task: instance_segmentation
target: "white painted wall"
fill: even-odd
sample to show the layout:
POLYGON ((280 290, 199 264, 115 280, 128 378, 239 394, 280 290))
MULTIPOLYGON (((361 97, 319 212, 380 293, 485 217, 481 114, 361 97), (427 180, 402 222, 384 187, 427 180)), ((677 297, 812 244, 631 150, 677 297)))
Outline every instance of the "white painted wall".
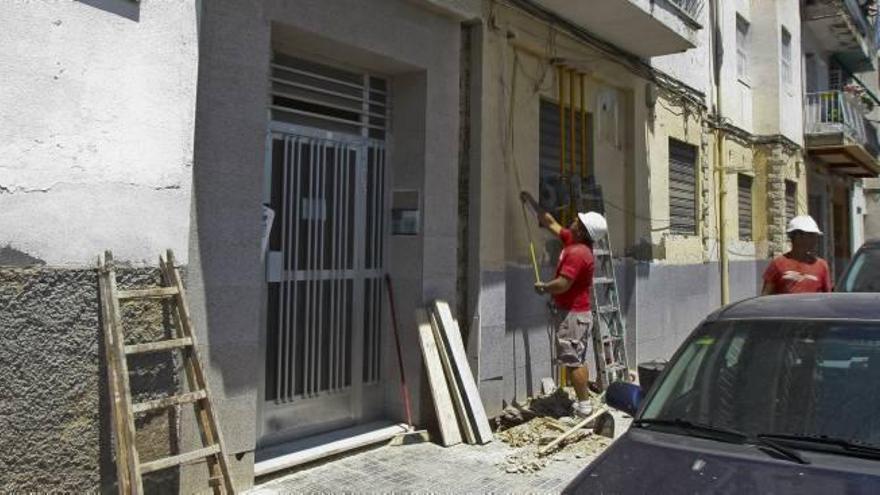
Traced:
POLYGON ((754 78, 755 66, 754 53, 756 45, 754 38, 754 26, 753 24, 752 54, 749 71, 746 77, 742 78, 737 76, 736 25, 737 14, 754 24, 749 0, 719 2, 720 8, 719 19, 724 55, 721 72, 721 112, 723 116, 731 120, 733 124, 749 132, 753 132, 752 101, 752 90, 755 83, 754 78))
POLYGON ((711 66, 711 21, 709 17, 709 6, 705 6, 698 21, 704 27, 696 32, 696 47, 681 53, 650 58, 650 62, 652 66, 679 80, 683 83, 705 94, 707 103, 710 104, 712 79, 711 66))
POLYGON ((194 0, 144 0, 137 2, 106 0, 39 2, 16 1, 5 4, 0 21, 0 78, 3 89, 0 93, 0 248, 8 246, 57 266, 92 265, 99 251, 113 248, 116 258, 138 264, 152 264, 163 249, 174 248, 179 259, 186 261, 189 226, 197 56, 196 8, 194 0))
POLYGON ((775 0, 754 3, 751 10, 752 32, 752 57, 751 72, 753 84, 754 109, 753 120, 754 132, 766 135, 781 134, 799 144, 803 142, 803 106, 801 89, 802 85, 800 19, 798 0, 775 0), (791 36, 791 79, 789 83, 783 82, 782 59, 782 32, 783 26, 791 36))

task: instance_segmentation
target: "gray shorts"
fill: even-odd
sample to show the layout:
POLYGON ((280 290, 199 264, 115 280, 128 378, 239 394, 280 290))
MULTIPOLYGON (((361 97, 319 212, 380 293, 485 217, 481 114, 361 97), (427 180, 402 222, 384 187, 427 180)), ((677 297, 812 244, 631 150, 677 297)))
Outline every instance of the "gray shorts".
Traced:
POLYGON ((591 312, 573 312, 557 309, 553 313, 553 322, 556 333, 555 340, 557 362, 564 366, 579 367, 586 364, 587 357, 593 348, 592 336, 593 318, 591 312))

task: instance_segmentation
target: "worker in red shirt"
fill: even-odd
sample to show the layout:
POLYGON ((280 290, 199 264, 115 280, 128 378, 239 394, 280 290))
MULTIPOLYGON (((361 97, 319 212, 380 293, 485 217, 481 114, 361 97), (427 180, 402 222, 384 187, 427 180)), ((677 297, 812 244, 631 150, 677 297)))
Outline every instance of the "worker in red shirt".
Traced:
POLYGON ((815 255, 819 237, 822 233, 813 218, 808 215, 794 217, 790 222, 787 231, 791 244, 791 250, 773 259, 763 275, 764 282, 762 295, 780 294, 830 292, 832 288, 831 279, 828 266, 825 260, 815 255))
POLYGON ((594 272, 593 242, 602 238, 608 232, 605 218, 596 212, 580 213, 568 228, 564 228, 550 213, 540 207, 530 194, 522 192, 521 197, 537 212, 540 225, 559 237, 563 245, 558 261, 554 279, 548 282, 536 282, 534 288, 540 294, 552 294, 556 353, 558 364, 567 367, 578 399, 573 405, 573 414, 584 417, 592 413, 588 392, 589 373, 586 364, 587 354, 593 350, 592 335, 593 322, 590 299, 594 272))

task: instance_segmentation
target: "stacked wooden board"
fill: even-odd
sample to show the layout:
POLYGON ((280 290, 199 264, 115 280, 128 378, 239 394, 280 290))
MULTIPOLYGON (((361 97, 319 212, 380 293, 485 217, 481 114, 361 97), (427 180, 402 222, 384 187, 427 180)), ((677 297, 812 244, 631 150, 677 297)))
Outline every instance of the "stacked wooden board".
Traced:
POLYGON ((445 447, 465 441, 470 444, 485 444, 492 440, 492 432, 474 378, 467 359, 458 324, 452 316, 448 303, 436 300, 428 309, 416 309, 416 319, 418 327, 421 348, 439 426, 441 442, 445 447))

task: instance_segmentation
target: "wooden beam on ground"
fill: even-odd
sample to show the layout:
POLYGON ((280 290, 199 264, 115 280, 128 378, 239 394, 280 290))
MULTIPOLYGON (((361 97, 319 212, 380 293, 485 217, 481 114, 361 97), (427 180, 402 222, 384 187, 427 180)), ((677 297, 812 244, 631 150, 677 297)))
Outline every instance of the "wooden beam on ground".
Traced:
POLYGON ((448 303, 439 300, 434 302, 434 312, 440 324, 440 333, 443 337, 437 341, 443 342, 449 353, 457 384, 460 388, 463 401, 465 405, 465 417, 468 421, 473 431, 476 442, 482 444, 490 442, 493 438, 489 422, 471 369, 467 358, 458 324, 452 316, 448 303))
POLYGON ((418 308, 415 313, 423 359, 438 421, 442 446, 449 446, 461 443, 461 436, 452 400, 445 376, 443 366, 431 323, 428 314, 424 309, 418 308))

